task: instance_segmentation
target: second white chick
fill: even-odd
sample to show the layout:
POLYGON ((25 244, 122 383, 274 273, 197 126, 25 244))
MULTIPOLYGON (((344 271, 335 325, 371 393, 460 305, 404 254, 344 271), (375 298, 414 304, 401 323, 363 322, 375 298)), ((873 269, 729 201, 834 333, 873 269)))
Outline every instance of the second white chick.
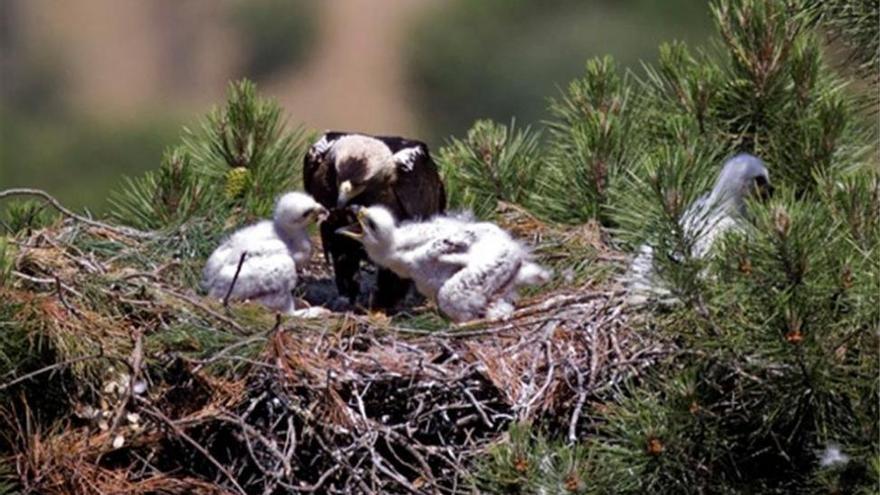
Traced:
POLYGON ((359 225, 338 231, 362 242, 369 257, 376 263, 393 271, 399 276, 412 279, 420 293, 437 302, 439 310, 454 321, 459 322, 485 317, 500 318, 513 312, 518 287, 546 282, 550 277, 550 273, 532 261, 529 251, 498 226, 488 222, 475 222, 465 217, 438 216, 423 222, 410 222, 397 226, 393 215, 383 207, 360 208, 357 213, 359 225))
POLYGON ((276 203, 273 220, 265 220, 241 229, 233 234, 218 247, 209 258, 203 271, 202 285, 211 297, 224 298, 235 278, 235 284, 229 297, 233 300, 254 300, 273 310, 294 315, 294 301, 291 293, 297 282, 297 268, 305 265, 310 258, 312 246, 307 231, 308 226, 326 215, 327 211, 309 195, 301 192, 283 194, 276 203), (246 252, 237 280, 235 276, 241 257, 246 252))

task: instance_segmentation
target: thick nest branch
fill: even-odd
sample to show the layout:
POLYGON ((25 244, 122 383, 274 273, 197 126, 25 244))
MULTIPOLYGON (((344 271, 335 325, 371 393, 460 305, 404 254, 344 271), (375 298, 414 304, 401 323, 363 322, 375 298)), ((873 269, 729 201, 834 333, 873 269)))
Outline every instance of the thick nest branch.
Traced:
MULTIPOLYGON (((256 438, 298 438, 311 464, 294 477, 316 485, 329 470, 334 470, 325 481, 339 488, 360 486, 374 492, 399 491, 452 491, 464 482, 470 458, 514 421, 568 418, 564 423, 569 437, 577 439, 585 397, 595 396, 652 361, 662 349, 641 340, 639 336, 625 328, 620 301, 613 292, 585 291, 562 293, 521 309, 510 321, 489 323, 479 330, 403 339, 399 334, 357 324, 339 332, 285 331, 274 334, 265 361, 268 366, 252 378, 254 395, 247 407, 265 426, 256 438), (330 442, 336 450, 323 449, 330 442)), ((302 465, 291 458, 263 450, 265 472, 284 472, 287 465, 302 465)))

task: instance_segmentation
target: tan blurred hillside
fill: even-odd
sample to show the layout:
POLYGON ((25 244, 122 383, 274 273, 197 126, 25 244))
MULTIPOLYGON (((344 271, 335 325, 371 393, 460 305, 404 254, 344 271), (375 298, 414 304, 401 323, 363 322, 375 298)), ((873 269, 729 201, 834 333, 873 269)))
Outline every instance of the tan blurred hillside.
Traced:
MULTIPOLYGON (((11 85, 31 83, 19 76, 26 63, 53 68, 61 99, 85 115, 112 120, 134 118, 143 113, 172 113, 186 118, 219 100, 229 80, 243 76, 241 43, 229 19, 238 0, 151 0, 80 0, 72 3, 55 0, 4 0, 0 8, 4 30, 1 36, 4 91, 12 91, 11 85)), ((416 124, 404 83, 403 57, 398 55, 406 33, 407 19, 440 0, 324 0, 316 4, 317 38, 303 68, 279 71, 260 83, 263 91, 279 99, 293 119, 315 129, 342 128, 381 132, 412 132, 416 124)))
POLYGON ((177 142, 181 126, 194 124, 210 107, 223 101, 228 82, 246 77, 257 82, 261 94, 276 97, 293 123, 313 130, 336 129, 417 136, 437 149, 450 135, 462 136, 476 119, 484 118, 538 125, 547 117, 546 101, 580 73, 587 58, 611 53, 623 67, 636 69, 655 58, 659 42, 672 39, 699 40, 706 34, 709 17, 703 0, 669 0, 662 4, 636 0, 558 0, 542 2, 499 0, 61 0, 0 0, 0 187, 40 187, 72 206, 106 212, 108 192, 117 189, 124 176, 136 176, 159 165, 163 151, 177 142))
POLYGON ((345 129, 379 133, 406 134, 416 132, 417 124, 412 102, 405 79, 405 59, 401 53, 409 26, 406 22, 421 11, 443 0, 331 0, 322 2, 319 43, 310 63, 299 73, 282 74, 266 86, 266 90, 277 97, 295 117, 318 129, 345 129))
POLYGON ((71 2, 48 0, 5 0, 3 4, 4 23, 11 28, 4 38, 4 51, 8 56, 9 84, 33 84, 23 73, 36 65, 58 79, 57 83, 61 98, 79 112, 113 119, 139 112, 186 112, 193 107, 201 107, 216 100, 237 62, 236 44, 224 20, 224 5, 229 2, 159 0, 144 2, 136 0, 90 0, 71 2))

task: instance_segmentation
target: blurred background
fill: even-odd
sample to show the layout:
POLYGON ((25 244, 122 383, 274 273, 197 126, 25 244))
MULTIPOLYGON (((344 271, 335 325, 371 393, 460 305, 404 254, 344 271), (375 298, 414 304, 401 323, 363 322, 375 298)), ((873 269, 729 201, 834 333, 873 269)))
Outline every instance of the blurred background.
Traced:
POLYGON ((163 148, 174 143, 182 126, 195 124, 201 115, 223 99, 228 82, 245 76, 256 81, 262 94, 275 97, 285 108, 290 123, 316 130, 339 129, 420 137, 436 148, 450 135, 462 135, 476 118, 489 117, 505 122, 515 117, 519 125, 540 125, 548 99, 583 71, 585 61, 594 55, 612 54, 624 68, 640 73, 642 62, 653 62, 660 42, 676 39, 701 44, 712 31, 707 2, 696 0, 367 0, 131 0, 0 0, 0 188, 29 186, 45 189, 70 206, 100 213, 106 206, 106 194, 125 176, 157 167, 163 148))

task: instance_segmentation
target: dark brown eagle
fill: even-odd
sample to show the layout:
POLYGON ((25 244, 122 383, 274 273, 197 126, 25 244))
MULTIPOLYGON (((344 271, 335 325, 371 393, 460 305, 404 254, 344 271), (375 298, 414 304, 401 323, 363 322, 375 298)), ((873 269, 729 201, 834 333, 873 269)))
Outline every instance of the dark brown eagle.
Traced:
MULTIPOLYGON (((356 218, 349 207, 355 205, 365 206, 382 205, 389 209, 398 221, 427 218, 445 211, 446 199, 444 186, 425 143, 400 137, 376 136, 345 132, 327 132, 311 146, 305 157, 303 170, 305 190, 330 211, 328 218, 322 222, 320 229, 325 255, 333 267, 338 292, 354 304, 359 292, 358 274, 362 260, 366 260, 367 256, 361 244, 345 236, 338 234, 336 230, 356 222, 356 218)), ((391 309, 406 295, 410 282, 401 279, 389 270, 379 268, 374 306, 391 309)))

